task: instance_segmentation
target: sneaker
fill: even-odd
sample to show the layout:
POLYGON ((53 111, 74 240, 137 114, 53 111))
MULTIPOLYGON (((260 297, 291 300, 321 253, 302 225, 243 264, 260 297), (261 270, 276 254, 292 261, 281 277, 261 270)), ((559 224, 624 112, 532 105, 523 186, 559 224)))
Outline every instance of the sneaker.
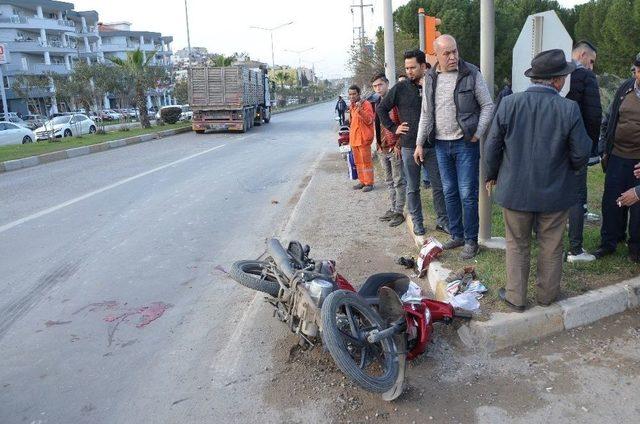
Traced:
POLYGON ((365 185, 362 189, 363 192, 369 192, 373 190, 373 186, 371 185, 365 185))
POLYGON ((405 219, 404 215, 400 213, 396 213, 392 219, 390 220, 389 225, 391 227, 395 227, 401 225, 405 220, 405 219))
POLYGON ((581 249, 579 253, 574 253, 570 251, 568 252, 567 257, 567 262, 569 263, 582 262, 590 262, 596 260, 596 257, 583 249, 581 249))
POLYGON ((465 245, 465 243, 463 239, 453 239, 453 238, 443 244, 443 248, 444 250, 448 250, 460 247, 465 245))
POLYGON ((598 214, 589 212, 586 212, 584 216, 585 216, 585 220, 588 222, 598 222, 600 221, 600 217, 598 214))
POLYGON ((479 250, 479 246, 477 242, 465 242, 464 247, 460 254, 460 259, 463 260, 469 260, 473 258, 478 254, 479 250))
POLYGON ((414 235, 419 236, 424 236, 425 234, 426 233, 424 228, 422 227, 414 227, 414 231, 413 229, 414 235))
POLYGON ((385 212, 385 214, 380 217, 379 218, 380 221, 389 221, 393 218, 394 218, 396 214, 393 210, 389 210, 385 212))
POLYGON ((359 190, 363 188, 365 184, 359 183, 353 186, 354 191, 355 190, 359 190))

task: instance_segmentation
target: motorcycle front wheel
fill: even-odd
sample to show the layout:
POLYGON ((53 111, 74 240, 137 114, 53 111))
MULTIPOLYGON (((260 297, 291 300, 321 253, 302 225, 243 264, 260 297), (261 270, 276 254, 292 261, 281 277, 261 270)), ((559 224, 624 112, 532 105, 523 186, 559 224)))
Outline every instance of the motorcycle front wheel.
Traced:
POLYGON ((321 311, 322 321, 322 338, 327 348, 340 370, 365 390, 376 393, 383 393, 388 391, 395 385, 399 371, 398 354, 393 336, 372 344, 367 341, 367 334, 374 329, 386 329, 384 322, 377 312, 363 299, 355 293, 347 290, 338 290, 333 292, 324 300, 321 311))

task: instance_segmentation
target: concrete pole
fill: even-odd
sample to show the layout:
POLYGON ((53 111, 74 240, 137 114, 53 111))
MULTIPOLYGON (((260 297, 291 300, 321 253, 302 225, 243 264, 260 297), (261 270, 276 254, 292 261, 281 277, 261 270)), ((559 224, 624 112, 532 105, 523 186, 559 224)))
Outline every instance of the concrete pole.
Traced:
POLYGON ((189 24, 188 11, 187 0, 185 0, 185 9, 186 25, 187 33, 188 51, 189 63, 190 65, 191 57, 191 52, 190 35, 189 24))
MULTIPOLYGON (((480 34, 480 41, 481 53, 480 62, 481 72, 488 86, 490 92, 493 97, 494 89, 494 60, 495 38, 495 19, 494 0, 481 0, 480 19, 481 17, 480 34)), ((491 238, 491 211, 492 201, 484 186, 486 172, 483 162, 483 150, 485 141, 484 138, 480 140, 481 146, 480 176, 479 199, 479 240, 488 242, 491 238)))
POLYGON ((384 46, 385 68, 385 73, 389 81, 390 88, 395 84, 396 77, 395 70, 395 61, 394 38, 393 15, 392 0, 384 0, 383 3, 384 27, 384 46))
POLYGON ((271 47, 272 63, 272 68, 275 72, 275 66, 274 51, 273 34, 273 30, 270 30, 271 47))
POLYGON ((361 23, 361 34, 360 41, 361 49, 363 49, 364 48, 365 40, 364 15, 364 7, 363 0, 360 0, 361 23))
POLYGON ((8 108, 6 94, 4 84, 4 77, 2 71, 2 65, 0 65, 0 82, 2 82, 2 84, 0 84, 0 91, 3 109, 3 120, 6 120, 8 115, 8 108))

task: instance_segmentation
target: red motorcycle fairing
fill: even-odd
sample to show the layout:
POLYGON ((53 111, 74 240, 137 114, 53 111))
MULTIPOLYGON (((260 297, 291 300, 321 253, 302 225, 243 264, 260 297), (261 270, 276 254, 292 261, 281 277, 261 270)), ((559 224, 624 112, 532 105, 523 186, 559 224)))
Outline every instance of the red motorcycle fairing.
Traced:
POLYGON ((445 321, 453 318, 454 314, 453 308, 450 304, 430 299, 422 299, 421 303, 405 303, 403 307, 407 315, 406 321, 407 325, 407 334, 417 334, 417 339, 415 344, 411 350, 407 353, 407 360, 412 360, 425 352, 433 330, 433 322, 441 321, 445 321), (426 310, 429 310, 429 316, 427 316, 426 310))
POLYGON ((355 288, 349 283, 347 279, 337 272, 335 278, 335 283, 337 287, 337 289, 342 290, 346 290, 354 292, 356 292, 355 288))

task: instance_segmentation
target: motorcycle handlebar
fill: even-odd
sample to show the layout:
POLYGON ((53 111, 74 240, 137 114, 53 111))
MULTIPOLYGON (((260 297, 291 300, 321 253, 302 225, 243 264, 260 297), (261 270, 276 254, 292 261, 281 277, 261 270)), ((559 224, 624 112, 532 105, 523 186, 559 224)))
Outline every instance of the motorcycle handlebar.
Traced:
POLYGON ((289 255, 286 251, 281 244, 278 239, 272 238, 267 241, 267 249, 269 254, 274 260, 279 269, 282 271, 289 280, 292 280, 295 274, 295 270, 292 265, 289 255))

